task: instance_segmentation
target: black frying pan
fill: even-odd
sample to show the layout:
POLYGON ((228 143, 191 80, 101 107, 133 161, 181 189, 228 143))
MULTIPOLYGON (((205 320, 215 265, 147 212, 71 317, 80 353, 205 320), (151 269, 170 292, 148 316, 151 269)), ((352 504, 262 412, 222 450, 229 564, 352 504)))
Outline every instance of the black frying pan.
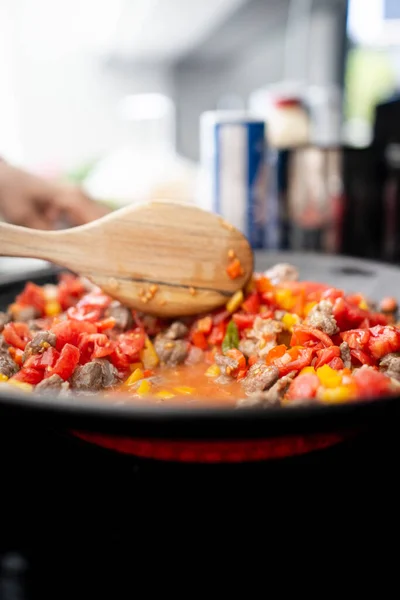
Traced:
MULTIPOLYGON (((64 431, 70 430, 124 437, 125 441, 125 451, 134 453, 137 446, 129 446, 127 438, 141 441, 142 455, 152 455, 148 442, 156 443, 167 440, 175 444, 192 442, 196 452, 196 444, 207 441, 208 445, 233 442, 239 444, 245 441, 252 444, 252 449, 264 440, 294 439, 293 435, 302 440, 295 453, 308 450, 303 440, 325 435, 319 446, 329 445, 328 440, 335 441, 361 430, 382 427, 389 423, 393 424, 399 414, 400 398, 394 398, 340 405, 303 407, 279 409, 251 409, 229 410, 206 408, 152 406, 146 407, 131 405, 108 406, 98 398, 59 399, 15 392, 5 388, 0 388, 0 416, 51 426, 64 431)), ((400 289, 400 268, 375 262, 343 257, 310 254, 274 253, 263 252, 256 255, 256 270, 264 270, 278 262, 289 262, 299 267, 301 279, 322 282, 353 292, 361 292, 373 299, 378 300, 386 295, 397 296, 400 289)), ((56 272, 50 270, 0 279, 0 308, 4 308, 15 296, 29 279, 41 283, 53 280, 56 272)), ((263 458, 263 453, 256 453, 253 457, 263 458)), ((171 456, 169 449, 165 456, 171 456)), ((191 460, 189 455, 185 460, 191 460)))

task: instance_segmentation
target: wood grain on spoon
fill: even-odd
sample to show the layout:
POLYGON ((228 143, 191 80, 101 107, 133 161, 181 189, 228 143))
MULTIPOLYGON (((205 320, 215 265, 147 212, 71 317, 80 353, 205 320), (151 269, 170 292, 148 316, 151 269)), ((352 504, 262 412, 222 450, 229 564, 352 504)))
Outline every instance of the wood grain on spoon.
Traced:
POLYGON ((0 223, 0 255, 36 258, 48 260, 88 278, 103 289, 106 293, 133 308, 160 316, 182 316, 208 311, 224 304, 231 295, 246 284, 253 272, 253 253, 245 237, 238 231, 218 216, 190 205, 164 201, 158 201, 147 204, 123 208, 89 224, 71 229, 51 232, 34 230, 0 223), (235 258, 239 260, 243 273, 234 279, 228 276, 226 269, 235 258))

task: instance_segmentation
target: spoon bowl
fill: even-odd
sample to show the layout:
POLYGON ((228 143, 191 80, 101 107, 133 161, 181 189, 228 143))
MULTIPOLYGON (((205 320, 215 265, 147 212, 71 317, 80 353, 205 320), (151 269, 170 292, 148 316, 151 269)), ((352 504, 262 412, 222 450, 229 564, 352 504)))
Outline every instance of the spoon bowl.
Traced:
POLYGON ((190 205, 167 201, 156 201, 147 204, 131 206, 118 210, 88 224, 70 229, 58 231, 41 231, 0 223, 0 255, 19 256, 48 260, 88 278, 105 292, 129 307, 162 317, 170 317, 197 314, 209 311, 225 304, 234 293, 245 286, 253 272, 253 253, 245 236, 217 215, 190 205))

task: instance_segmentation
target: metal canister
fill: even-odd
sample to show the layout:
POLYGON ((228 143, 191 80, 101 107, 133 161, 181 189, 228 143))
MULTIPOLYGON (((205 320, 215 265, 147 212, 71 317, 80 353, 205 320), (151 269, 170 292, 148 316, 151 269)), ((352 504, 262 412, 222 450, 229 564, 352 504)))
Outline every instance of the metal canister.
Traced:
POLYGON ((200 205, 219 214, 245 234, 253 248, 274 247, 273 236, 276 232, 277 217, 272 208, 269 212, 267 207, 268 189, 268 174, 269 170, 264 121, 246 112, 230 111, 210 111, 201 115, 200 128, 202 179, 200 205))

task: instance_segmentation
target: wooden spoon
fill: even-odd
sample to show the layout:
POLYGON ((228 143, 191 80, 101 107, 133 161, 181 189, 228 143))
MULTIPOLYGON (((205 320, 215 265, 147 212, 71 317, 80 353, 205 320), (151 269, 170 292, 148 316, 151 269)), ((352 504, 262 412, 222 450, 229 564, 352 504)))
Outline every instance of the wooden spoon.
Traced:
POLYGON ((169 317, 202 313, 223 305, 233 294, 247 283, 253 272, 253 253, 245 237, 237 230, 218 216, 195 207, 175 202, 157 201, 148 204, 131 206, 116 211, 89 224, 61 231, 48 231, 36 230, 0 223, 0 255, 36 258, 48 260, 88 278, 108 294, 128 306, 155 315, 169 317), (232 280, 225 271, 236 257, 240 262, 242 274, 232 280))

